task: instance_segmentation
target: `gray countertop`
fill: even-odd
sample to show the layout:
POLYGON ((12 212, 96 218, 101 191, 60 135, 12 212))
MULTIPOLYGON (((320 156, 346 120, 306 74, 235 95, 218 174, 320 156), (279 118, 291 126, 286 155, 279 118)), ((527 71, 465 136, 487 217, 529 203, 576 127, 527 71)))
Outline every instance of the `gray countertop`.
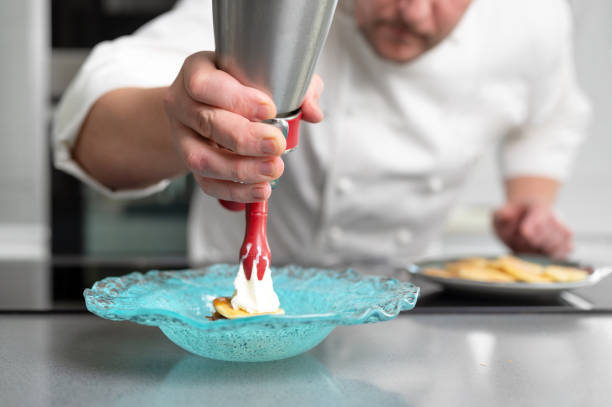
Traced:
POLYGON ((612 314, 589 315, 581 314, 414 314, 407 313, 390 322, 338 328, 320 345, 306 354, 283 361, 253 364, 217 362, 189 354, 168 341, 157 328, 108 321, 86 314, 0 314, 0 404, 26 406, 118 405, 133 406, 213 405, 221 406, 246 405, 250 407, 277 405, 300 406, 328 405, 407 406, 587 406, 610 405, 603 400, 612 400, 612 314))

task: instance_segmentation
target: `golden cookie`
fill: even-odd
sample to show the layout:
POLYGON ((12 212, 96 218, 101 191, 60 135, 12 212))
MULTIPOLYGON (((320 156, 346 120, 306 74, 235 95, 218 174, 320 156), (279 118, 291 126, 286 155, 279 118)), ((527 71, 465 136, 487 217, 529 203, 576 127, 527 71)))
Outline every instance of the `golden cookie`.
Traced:
POLYGON ((492 262, 491 265, 502 270, 516 278, 517 280, 530 283, 543 283, 554 282, 553 278, 548 275, 544 274, 544 270, 542 266, 537 264, 528 262, 513 256, 503 256, 492 262))
POLYGON ((464 266, 458 270, 458 277, 465 279, 487 282, 499 282, 503 283, 508 282, 515 282, 516 280, 513 276, 502 271, 491 267, 482 267, 464 266))
POLYGON ((458 272, 459 269, 466 266, 475 267, 487 267, 488 263, 488 259, 477 257, 470 257, 472 258, 467 258, 447 263, 446 262, 445 269, 454 272, 458 272))
POLYGON ((250 313, 242 309, 234 309, 231 304, 231 299, 228 297, 219 297, 213 300, 213 304, 217 312, 224 317, 228 319, 233 319, 249 317, 260 315, 269 314, 277 314, 279 315, 284 314, 284 310, 280 308, 274 312, 256 313, 250 313))
POLYGON ((550 277, 557 282, 572 282, 584 280, 588 275, 587 271, 580 269, 571 267, 559 266, 555 265, 551 265, 544 268, 544 274, 550 277))
POLYGON ((481 257, 471 257, 460 260, 463 262, 469 264, 473 266, 477 266, 484 267, 488 265, 489 261, 488 259, 481 257))
POLYGON ((454 278, 457 276, 454 272, 447 270, 436 268, 426 268, 423 270, 423 274, 424 274, 435 277, 448 278, 454 278))

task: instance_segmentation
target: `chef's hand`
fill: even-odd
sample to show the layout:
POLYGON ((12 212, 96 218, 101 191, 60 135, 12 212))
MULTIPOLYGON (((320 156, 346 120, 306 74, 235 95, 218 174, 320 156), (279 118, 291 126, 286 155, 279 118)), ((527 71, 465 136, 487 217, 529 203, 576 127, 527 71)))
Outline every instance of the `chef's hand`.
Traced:
POLYGON ((551 207, 545 204, 527 203, 508 203, 495 211, 493 217, 493 226, 499 238, 511 249, 517 253, 532 253, 541 254, 555 258, 564 258, 572 251, 572 233, 569 229, 554 213, 551 207))
MULTIPOLYGON (((203 191, 213 197, 236 202, 253 202, 268 199, 271 192, 269 181, 279 178, 285 168, 280 155, 285 151, 286 143, 281 131, 272 125, 258 122, 275 117, 277 112, 273 102, 266 94, 256 89, 244 86, 231 76, 215 67, 213 52, 199 52, 187 57, 174 83, 169 87, 164 100, 164 106, 171 125, 171 130, 176 148, 203 191)), ((323 88, 322 80, 315 74, 311 83, 302 106, 303 120, 317 122, 322 121, 323 115, 318 105, 318 100, 323 88)))

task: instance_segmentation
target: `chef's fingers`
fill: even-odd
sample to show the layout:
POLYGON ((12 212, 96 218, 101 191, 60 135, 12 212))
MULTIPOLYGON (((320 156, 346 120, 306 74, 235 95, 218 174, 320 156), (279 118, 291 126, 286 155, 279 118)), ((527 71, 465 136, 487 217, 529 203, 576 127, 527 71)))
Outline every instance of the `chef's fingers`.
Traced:
POLYGON ((562 224, 556 220, 552 211, 548 216, 546 221, 544 224, 545 238, 542 244, 543 249, 548 253, 552 253, 554 249, 562 245, 566 237, 565 234, 565 230, 562 224))
POLYGON ((517 233, 512 240, 512 244, 511 247, 515 253, 521 254, 534 253, 539 253, 539 250, 532 245, 528 240, 521 235, 517 233))
POLYGON ((551 257, 555 258, 556 259, 564 259, 572 252, 573 248, 573 240, 571 236, 570 238, 566 240, 563 244, 552 252, 551 257))
POLYGON ((245 156, 279 156, 286 150, 286 141, 280 129, 268 124, 253 122, 235 113, 188 100, 183 102, 178 102, 170 108, 175 118, 202 136, 237 154, 245 156))
POLYGON ((497 235, 504 243, 512 248, 513 244, 513 239, 515 235, 516 226, 509 224, 503 225, 495 224, 494 229, 497 235))
POLYGON ((571 253, 573 251, 574 247, 574 235, 571 229, 570 229, 566 227, 567 231, 567 238, 564 243, 564 244, 561 249, 560 249, 563 254, 563 257, 565 257, 571 253))
POLYGON ((553 225, 554 224, 549 224, 546 230, 545 234, 545 238, 541 245, 542 249, 547 255, 552 256, 564 245, 565 237, 561 230, 553 225))
POLYGON ((567 256, 571 253, 572 247, 571 243, 564 243, 564 244, 557 247, 548 253, 547 252, 548 256, 554 259, 559 259, 559 260, 567 258, 567 256))
POLYGON ((524 238, 528 243, 531 246, 535 249, 541 249, 543 244, 546 239, 547 229, 547 223, 549 220, 549 212, 543 208, 537 207, 530 207, 520 224, 519 231, 520 236, 524 238))
POLYGON ((553 217, 550 225, 551 231, 551 238, 546 245, 546 250, 549 255, 554 258, 564 258, 569 254, 572 248, 572 242, 573 238, 572 233, 562 222, 553 217))
POLYGON ((566 256, 572 250, 572 235, 570 230, 560 221, 556 217, 550 208, 544 207, 532 207, 522 223, 520 228, 519 239, 519 244, 522 250, 540 253, 556 258, 561 258, 566 256))
POLYGON ((515 233, 518 223, 518 222, 498 217, 496 213, 493 218, 493 224, 494 228, 498 235, 502 240, 507 241, 511 239, 515 233))
POLYGON ((246 203, 257 202, 269 199, 271 192, 271 187, 269 183, 245 184, 241 184, 229 181, 223 181, 199 176, 195 175, 196 182, 205 193, 216 198, 233 202, 246 203))
POLYGON ((302 107, 303 119, 309 122, 316 123, 323 120, 324 115, 319 105, 319 100, 324 88, 324 84, 319 75, 315 74, 306 93, 302 107))
POLYGON ((202 177, 251 184, 271 181, 280 177, 284 169, 284 163, 280 157, 247 157, 238 155, 220 147, 207 139, 202 138, 190 128, 178 123, 177 130, 179 134, 177 142, 179 148, 189 169, 195 174, 202 177))
POLYGON ((272 99, 263 92, 253 88, 242 85, 239 81, 227 73, 216 68, 214 62, 214 52, 198 52, 188 57, 183 66, 183 85, 188 94, 196 101, 236 113, 252 121, 259 121, 276 117, 276 108, 272 99))
POLYGON ((515 221, 521 216, 524 211, 523 205, 516 204, 512 203, 507 203, 507 204, 496 210, 494 214, 494 218, 499 222, 510 222, 515 221))
POLYGON ((515 250, 517 246, 515 238, 521 217, 524 210, 521 206, 514 204, 508 203, 494 212, 493 217, 493 226, 495 231, 501 240, 508 245, 511 249, 515 250))
POLYGON ((494 212, 493 218, 494 226, 502 230, 506 230, 510 233, 515 233, 516 229, 520 223, 522 217, 525 212, 525 208, 521 205, 516 204, 508 203, 494 212))

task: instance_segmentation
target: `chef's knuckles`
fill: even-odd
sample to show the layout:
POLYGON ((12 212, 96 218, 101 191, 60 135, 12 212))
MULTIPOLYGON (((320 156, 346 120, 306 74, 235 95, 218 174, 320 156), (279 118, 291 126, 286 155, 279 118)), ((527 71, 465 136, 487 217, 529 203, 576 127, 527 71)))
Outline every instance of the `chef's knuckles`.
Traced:
POLYGON ((571 248, 572 235, 567 227, 557 220, 555 216, 550 212, 546 213, 538 213, 539 216, 530 222, 524 222, 521 226, 520 231, 530 245, 539 248, 547 254, 555 256, 562 256, 568 252, 571 248))
POLYGON ((253 156, 267 156, 280 155, 285 151, 286 143, 282 133, 277 127, 256 122, 251 122, 243 117, 233 113, 219 109, 209 108, 203 108, 196 113, 197 117, 195 126, 198 133, 220 145, 240 155, 253 156))
POLYGON ((284 169, 284 163, 279 157, 267 158, 263 159, 259 158, 239 156, 227 151, 223 151, 217 147, 211 146, 202 146, 202 148, 195 149, 185 152, 185 158, 189 169, 196 174, 204 177, 251 184, 261 182, 269 182, 281 176, 284 169))
POLYGON ((542 237, 542 229, 540 224, 536 223, 531 223, 523 222, 519 227, 519 232, 522 237, 528 240, 531 244, 537 245, 541 243, 542 237))
POLYGON ((250 184, 241 184, 229 181, 224 181, 207 178, 195 175, 195 178, 204 193, 216 198, 223 199, 228 201, 244 203, 254 202, 266 200, 270 197, 271 191, 271 187, 268 183, 250 184))

